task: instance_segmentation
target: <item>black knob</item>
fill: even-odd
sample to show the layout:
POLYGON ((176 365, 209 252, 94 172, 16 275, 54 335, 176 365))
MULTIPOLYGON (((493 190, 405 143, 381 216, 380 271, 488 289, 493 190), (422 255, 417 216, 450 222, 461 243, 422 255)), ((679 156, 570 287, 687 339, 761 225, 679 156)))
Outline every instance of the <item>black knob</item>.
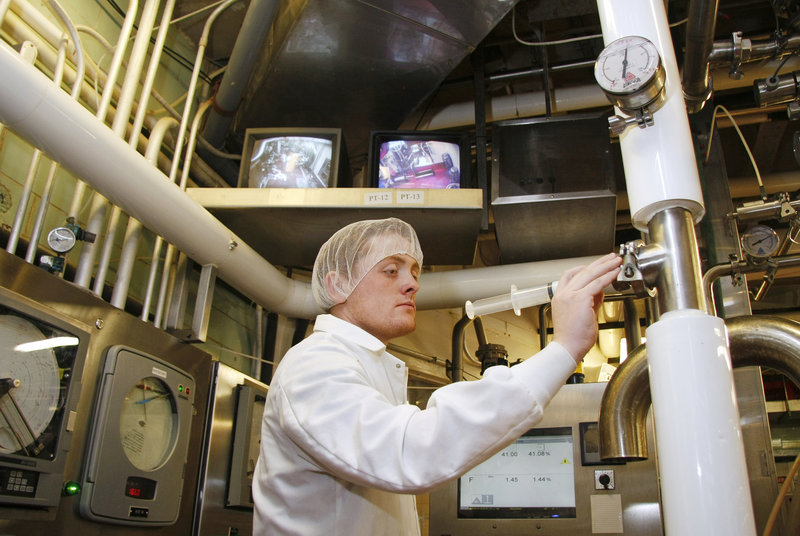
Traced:
POLYGON ((608 485, 610 484, 611 479, 609 475, 607 474, 601 474, 598 479, 599 483, 606 489, 608 489, 608 485))

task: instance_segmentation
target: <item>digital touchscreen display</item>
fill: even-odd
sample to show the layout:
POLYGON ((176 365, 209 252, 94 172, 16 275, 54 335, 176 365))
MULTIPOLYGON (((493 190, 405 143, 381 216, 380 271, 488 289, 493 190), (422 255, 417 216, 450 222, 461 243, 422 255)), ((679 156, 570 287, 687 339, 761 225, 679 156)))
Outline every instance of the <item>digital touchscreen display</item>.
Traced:
POLYGON ((458 484, 458 517, 472 518, 574 518, 576 513, 572 427, 532 429, 513 443, 461 477, 458 484))

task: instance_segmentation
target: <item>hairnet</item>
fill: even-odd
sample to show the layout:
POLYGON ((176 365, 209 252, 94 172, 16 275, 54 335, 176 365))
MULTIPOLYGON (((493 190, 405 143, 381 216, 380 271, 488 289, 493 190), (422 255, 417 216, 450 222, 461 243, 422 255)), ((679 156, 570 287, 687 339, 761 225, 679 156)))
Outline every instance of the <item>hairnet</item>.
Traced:
POLYGON ((339 230, 321 247, 314 264, 312 278, 312 292, 317 303, 327 312, 338 303, 342 303, 352 292, 364 276, 379 262, 386 257, 398 254, 405 254, 414 258, 421 268, 423 256, 416 233, 408 223, 396 218, 389 218, 380 220, 365 220, 352 223, 339 230), (341 297, 332 296, 325 282, 326 276, 332 272, 337 273, 336 277, 331 278, 335 290, 341 297))

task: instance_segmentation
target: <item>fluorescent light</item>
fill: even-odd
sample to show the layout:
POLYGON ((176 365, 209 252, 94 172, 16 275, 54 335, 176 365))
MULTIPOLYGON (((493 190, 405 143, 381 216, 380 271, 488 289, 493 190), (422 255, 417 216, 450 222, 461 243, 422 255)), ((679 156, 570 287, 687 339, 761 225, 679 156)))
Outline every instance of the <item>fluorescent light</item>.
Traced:
POLYGON ((80 340, 76 337, 69 336, 67 337, 56 337, 32 342, 22 343, 14 347, 14 351, 21 352, 30 352, 45 349, 68 346, 77 346, 80 340))

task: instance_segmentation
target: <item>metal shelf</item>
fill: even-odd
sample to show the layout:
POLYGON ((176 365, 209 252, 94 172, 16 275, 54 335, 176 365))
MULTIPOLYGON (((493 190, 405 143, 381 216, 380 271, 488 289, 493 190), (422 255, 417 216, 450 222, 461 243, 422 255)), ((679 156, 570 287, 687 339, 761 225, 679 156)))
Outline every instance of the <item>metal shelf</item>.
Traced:
POLYGON ((188 188, 187 193, 193 200, 205 208, 272 264, 283 266, 311 266, 321 245, 337 230, 345 225, 358 220, 397 217, 411 224, 419 236, 426 265, 473 265, 483 208, 483 192, 479 189, 429 190, 354 188, 317 189, 245 188, 188 188))

